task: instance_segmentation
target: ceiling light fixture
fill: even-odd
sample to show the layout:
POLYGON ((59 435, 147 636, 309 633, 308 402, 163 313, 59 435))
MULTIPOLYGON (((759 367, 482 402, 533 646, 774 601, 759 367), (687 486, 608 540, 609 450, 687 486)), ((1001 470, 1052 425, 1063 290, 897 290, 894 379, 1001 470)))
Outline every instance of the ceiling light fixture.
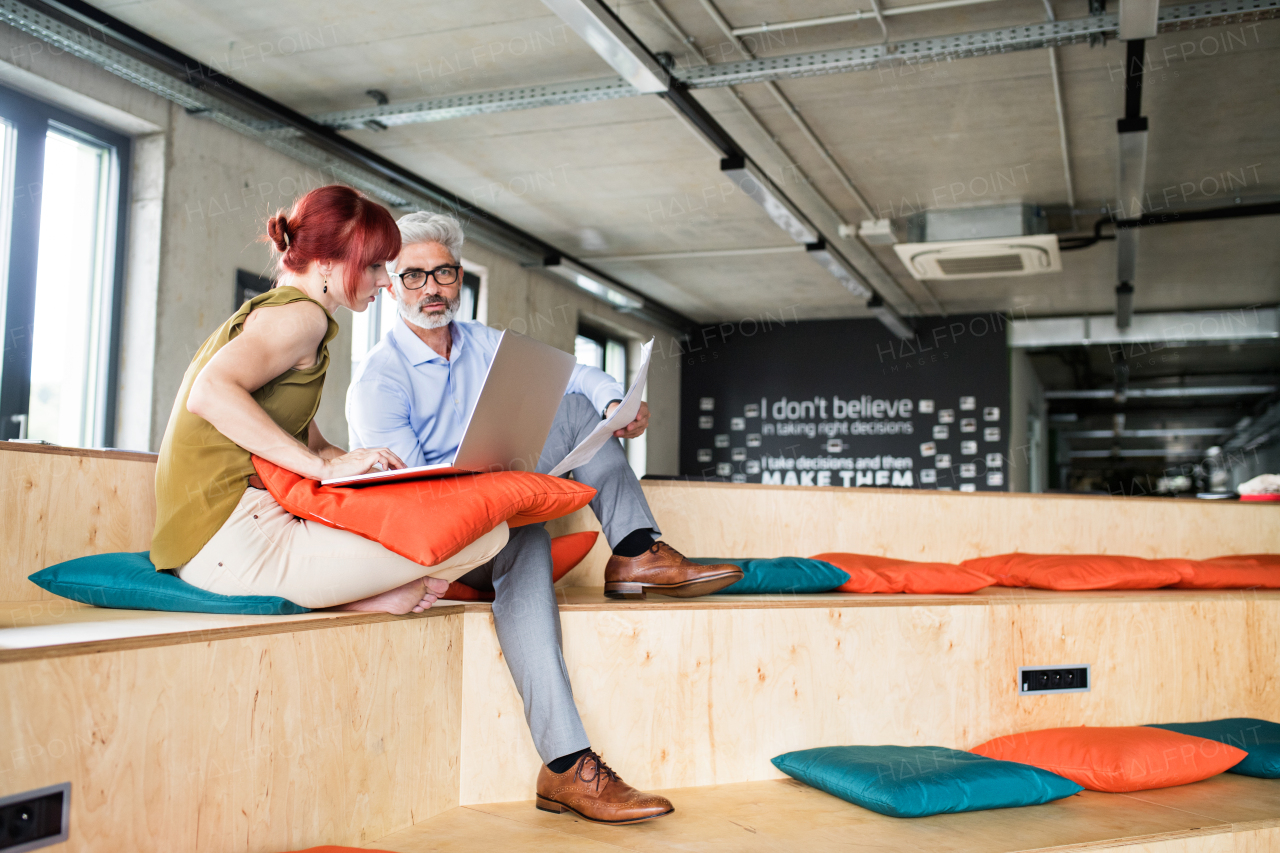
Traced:
POLYGON ((608 7, 597 0, 543 0, 544 4, 581 37, 585 42, 638 91, 651 94, 669 91, 671 77, 667 70, 660 65, 649 51, 608 7))
POLYGON ((915 333, 909 322, 894 310, 879 294, 875 294, 866 303, 867 308, 884 326, 901 339, 906 340, 912 338, 915 333))
POLYGON ((544 260, 543 269, 557 275, 621 311, 635 311, 644 307, 643 300, 623 291, 612 284, 601 281, 602 275, 561 256, 553 255, 544 260))
POLYGON ((830 273, 839 283, 856 296, 866 299, 873 297, 874 293, 862 280, 849 262, 829 246, 822 238, 805 246, 808 255, 830 273))
POLYGON ((769 218, 798 243, 806 245, 816 243, 822 236, 776 187, 770 179, 752 162, 744 157, 737 156, 721 159, 721 172, 732 180, 739 189, 763 207, 769 218))

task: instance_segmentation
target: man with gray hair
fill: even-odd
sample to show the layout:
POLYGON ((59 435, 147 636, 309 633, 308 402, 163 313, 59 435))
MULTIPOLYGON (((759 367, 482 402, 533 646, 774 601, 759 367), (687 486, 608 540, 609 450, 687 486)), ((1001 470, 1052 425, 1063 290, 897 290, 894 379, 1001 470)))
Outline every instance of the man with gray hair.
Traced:
MULTIPOLYGON (((448 216, 418 212, 399 219, 403 247, 390 270, 400 320, 357 367, 347 396, 347 414, 352 448, 387 447, 410 467, 452 460, 502 334, 475 321, 456 319, 461 300, 463 231, 457 221, 448 216)), ((673 807, 665 798, 643 794, 620 780, 593 752, 576 708, 560 646, 560 619, 552 581, 549 536, 540 524, 512 529, 508 544, 492 562, 460 578, 461 583, 494 594, 493 614, 499 641, 522 700, 534 743, 544 763, 537 780, 538 807, 553 812, 572 811, 589 820, 607 823, 629 823, 669 814, 673 807)), ((683 598, 716 592, 743 577, 737 566, 693 564, 659 538, 659 529, 619 442, 610 441, 588 462, 574 470, 575 479, 597 489, 591 504, 613 553, 606 567, 606 595, 643 599, 648 591, 683 598)), ((549 472, 619 404, 625 392, 620 383, 599 368, 577 364, 536 469, 549 472)), ((613 434, 634 439, 645 432, 650 414, 644 404, 633 422, 613 434)))

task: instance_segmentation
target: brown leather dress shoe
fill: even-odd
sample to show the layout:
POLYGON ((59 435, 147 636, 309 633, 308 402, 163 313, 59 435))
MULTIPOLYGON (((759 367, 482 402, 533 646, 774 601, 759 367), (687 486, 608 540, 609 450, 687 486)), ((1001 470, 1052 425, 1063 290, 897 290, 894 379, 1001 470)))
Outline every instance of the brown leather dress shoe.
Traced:
POLYGON ((536 784, 536 807, 541 810, 556 813, 570 811, 589 821, 607 824, 628 824, 649 820, 672 813, 675 807, 664 797, 642 793, 623 781, 592 750, 580 757, 573 767, 558 775, 545 765, 540 769, 536 784))
POLYGON ((605 595, 612 598, 645 599, 647 591, 674 597, 695 597, 712 593, 742 579, 744 573, 738 566, 731 564, 704 565, 691 562, 666 543, 658 541, 648 550, 636 558, 626 558, 615 555, 609 558, 605 572, 605 595))

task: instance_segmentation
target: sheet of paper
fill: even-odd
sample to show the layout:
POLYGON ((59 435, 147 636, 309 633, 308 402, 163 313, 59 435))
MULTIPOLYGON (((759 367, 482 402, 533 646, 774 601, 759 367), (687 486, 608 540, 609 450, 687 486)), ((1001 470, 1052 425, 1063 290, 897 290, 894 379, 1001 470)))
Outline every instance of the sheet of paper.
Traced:
POLYGON ((595 455, 613 435, 614 431, 625 427, 634 420, 639 410, 645 385, 654 340, 652 339, 642 347, 641 360, 633 384, 622 401, 614 410, 611 416, 601 421, 592 432, 557 465, 548 473, 552 476, 560 476, 591 460, 595 455))

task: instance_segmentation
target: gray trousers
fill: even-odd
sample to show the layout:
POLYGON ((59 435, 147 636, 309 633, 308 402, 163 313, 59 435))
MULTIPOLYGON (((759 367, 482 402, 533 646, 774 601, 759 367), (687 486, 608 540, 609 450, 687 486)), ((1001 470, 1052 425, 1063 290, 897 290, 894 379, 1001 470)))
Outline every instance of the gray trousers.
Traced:
MULTIPOLYGON (((513 528, 508 543, 493 561, 462 576, 460 582, 477 589, 495 592, 493 614, 499 642, 522 701, 534 744, 544 763, 588 747, 590 743, 577 711, 563 655, 559 611, 552 580, 550 538, 542 524, 513 528)), ((591 505, 612 548, 633 530, 648 528, 659 530, 619 441, 609 440, 593 459, 573 471, 573 478, 598 490, 591 505)), ((546 474, 599 423, 601 416, 585 396, 568 394, 560 406, 536 470, 546 474)))

